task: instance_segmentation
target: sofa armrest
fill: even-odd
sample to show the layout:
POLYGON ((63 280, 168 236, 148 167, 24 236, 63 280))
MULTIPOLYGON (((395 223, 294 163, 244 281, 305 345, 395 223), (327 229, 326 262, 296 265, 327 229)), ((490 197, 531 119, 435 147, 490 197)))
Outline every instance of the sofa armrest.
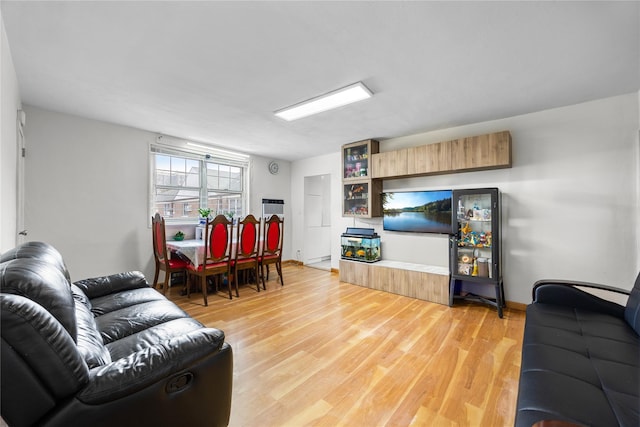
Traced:
POLYGON ((224 341, 224 333, 218 329, 208 328, 203 328, 144 349, 101 367, 93 368, 89 373, 90 379, 89 383, 77 396, 79 400, 87 404, 100 404, 127 396, 160 382, 168 390, 169 386, 164 384, 175 374, 189 370, 192 366, 209 357, 213 357, 228 346, 224 341))
POLYGON ((149 285, 144 275, 138 271, 134 271, 93 278, 89 278, 75 282, 73 283, 84 292, 89 299, 91 299, 127 290, 148 287, 149 285))
POLYGON ((593 289, 621 294, 625 295, 629 295, 629 291, 622 289, 605 285, 587 282, 545 279, 538 281, 534 284, 532 292, 533 302, 537 303, 561 305, 584 309, 603 313, 613 315, 617 317, 623 317, 624 313, 624 307, 619 304, 609 301, 580 289, 578 287, 593 289))

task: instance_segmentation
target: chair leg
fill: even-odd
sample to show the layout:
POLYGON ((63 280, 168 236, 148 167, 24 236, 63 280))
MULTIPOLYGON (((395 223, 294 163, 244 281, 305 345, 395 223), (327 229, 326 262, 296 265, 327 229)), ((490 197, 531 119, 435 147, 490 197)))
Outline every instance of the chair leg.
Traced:
POLYGON ((164 278, 163 287, 162 291, 163 295, 166 295, 166 291, 168 287, 169 282, 171 277, 171 271, 169 270, 165 270, 165 274, 164 278))
POLYGON ((261 262, 259 265, 260 275, 261 280, 263 284, 263 288, 266 289, 265 283, 264 272, 264 266, 261 262))
MULTIPOLYGON (((190 298, 190 292, 191 288, 190 284, 190 280, 187 280, 187 286, 186 290, 187 298, 190 298)), ((189 278, 193 277, 193 275, 188 275, 189 278)))
MULTIPOLYGON (((255 282, 257 290, 257 292, 260 292, 260 286, 258 278, 258 276, 256 273, 255 277, 255 282)), ((250 272, 250 270, 246 270, 247 272, 246 274, 248 275, 250 272)), ((257 272, 257 266, 256 268, 256 272, 257 272)), ((247 277, 247 281, 248 283, 248 279, 247 277)))
POLYGON ((281 286, 283 286, 284 285, 282 272, 282 268, 281 261, 278 261, 276 264, 276 268, 279 276, 280 278, 281 286))
POLYGON ((236 297, 239 297, 238 278, 238 272, 237 268, 235 268, 233 273, 234 283, 236 293, 236 297))
MULTIPOLYGON (((255 273, 256 280, 256 284, 258 289, 260 288, 260 281, 259 270, 259 266, 260 265, 256 264, 255 273)), ((263 286, 263 290, 266 290, 266 288, 264 280, 262 282, 263 286)))
MULTIPOLYGON (((230 301, 232 298, 232 291, 231 284, 232 280, 233 280, 231 271, 228 271, 227 274, 227 285, 230 301)), ((237 296, 239 296, 238 293, 237 296)))
POLYGON ((207 295, 207 284, 206 275, 202 275, 201 284, 202 288, 202 292, 204 300, 204 305, 207 306, 208 306, 207 295))
POLYGON ((153 287, 154 289, 157 288, 159 275, 160 268, 159 264, 156 264, 155 271, 155 273, 153 283, 153 287))

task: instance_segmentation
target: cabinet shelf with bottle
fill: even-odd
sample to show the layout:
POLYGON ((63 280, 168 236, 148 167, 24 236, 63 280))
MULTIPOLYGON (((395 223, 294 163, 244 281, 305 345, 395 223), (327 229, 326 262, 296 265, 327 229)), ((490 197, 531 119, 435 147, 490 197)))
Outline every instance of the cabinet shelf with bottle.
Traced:
POLYGON ((344 145, 342 148, 342 174, 343 192, 342 196, 343 204, 343 216, 348 216, 368 218, 380 216, 381 214, 380 194, 382 190, 382 181, 371 178, 371 155, 378 153, 379 147, 378 141, 374 140, 367 140, 344 145))
POLYGON ((347 183, 343 182, 343 216, 353 216, 370 218, 381 215, 381 207, 380 194, 382 190, 382 182, 377 180, 365 180, 367 179, 347 183))
POLYGON ((343 174, 342 178, 344 181, 353 180, 359 180, 371 178, 371 155, 378 153, 379 147, 378 141, 374 140, 367 140, 344 145, 342 148, 342 158, 343 174))
POLYGON ((450 306, 455 299, 465 299, 478 300, 497 307, 499 317, 502 317, 505 303, 501 266, 500 229, 500 194, 498 188, 485 188, 487 189, 453 190, 453 205, 455 209, 453 215, 454 229, 458 232, 452 236, 450 247, 450 264, 451 272, 450 295, 450 306))

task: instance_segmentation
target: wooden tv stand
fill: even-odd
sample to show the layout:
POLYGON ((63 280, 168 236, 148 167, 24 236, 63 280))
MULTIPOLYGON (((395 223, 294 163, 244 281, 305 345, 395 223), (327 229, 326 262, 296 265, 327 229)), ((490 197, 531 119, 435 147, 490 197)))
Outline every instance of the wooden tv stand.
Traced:
POLYGON ((366 263, 340 259, 339 277, 340 281, 410 297, 424 300, 449 306, 449 282, 450 278, 448 268, 442 267, 385 260, 373 263, 366 263))

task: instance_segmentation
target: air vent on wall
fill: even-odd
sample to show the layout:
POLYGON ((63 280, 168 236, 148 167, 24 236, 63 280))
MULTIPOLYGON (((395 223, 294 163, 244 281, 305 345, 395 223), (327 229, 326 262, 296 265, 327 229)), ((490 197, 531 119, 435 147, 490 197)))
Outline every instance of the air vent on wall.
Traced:
POLYGON ((280 199, 262 199, 262 217, 266 218, 270 217, 275 214, 282 218, 284 215, 284 200, 280 199))

